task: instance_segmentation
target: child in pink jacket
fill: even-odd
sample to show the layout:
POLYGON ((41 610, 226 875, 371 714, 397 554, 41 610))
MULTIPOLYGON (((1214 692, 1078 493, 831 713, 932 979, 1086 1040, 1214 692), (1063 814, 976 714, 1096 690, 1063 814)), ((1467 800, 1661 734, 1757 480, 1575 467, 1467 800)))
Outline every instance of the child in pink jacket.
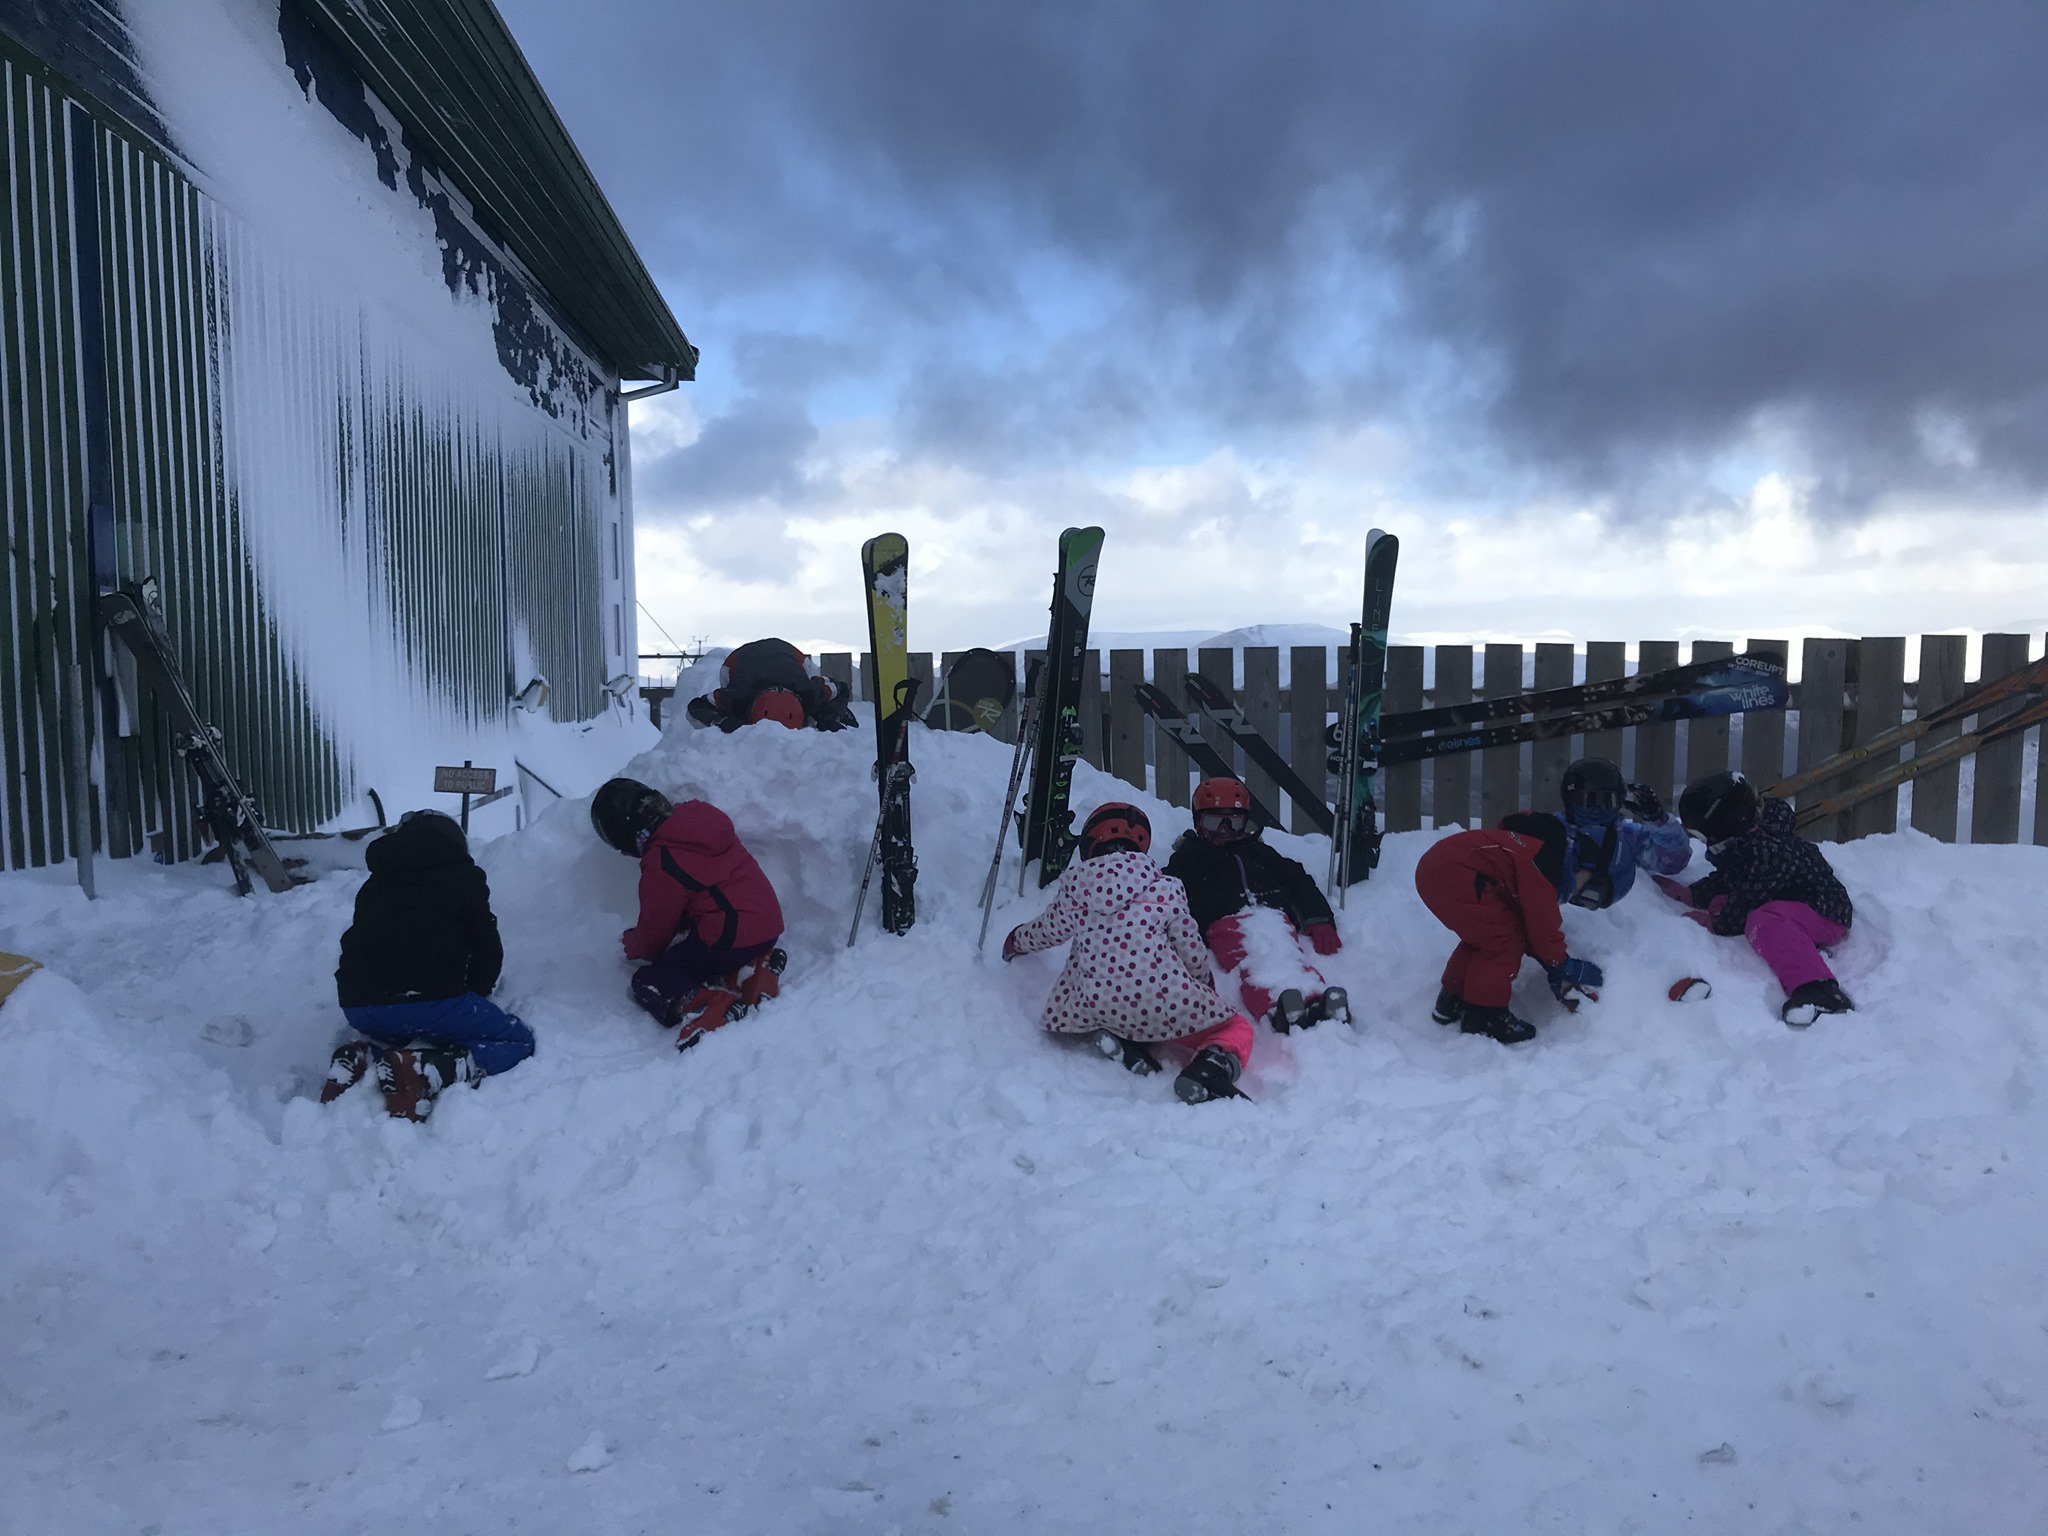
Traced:
POLYGON ((1212 984, 1208 951, 1190 911, 1184 888, 1149 859, 1150 822, 1138 807, 1114 802, 1098 807, 1086 820, 1080 834, 1081 860, 1063 875, 1054 902, 1041 916, 1011 931, 1002 949, 1005 961, 1072 940, 1069 957, 1040 1020, 1048 1032, 1095 1035, 1106 1054, 1121 1054, 1125 1067, 1142 1075, 1161 1069, 1149 1043, 1170 1042, 1192 1054, 1175 1083, 1176 1095, 1187 1104, 1236 1095, 1235 1083, 1249 1059, 1254 1033, 1251 1022, 1222 998, 1212 984))

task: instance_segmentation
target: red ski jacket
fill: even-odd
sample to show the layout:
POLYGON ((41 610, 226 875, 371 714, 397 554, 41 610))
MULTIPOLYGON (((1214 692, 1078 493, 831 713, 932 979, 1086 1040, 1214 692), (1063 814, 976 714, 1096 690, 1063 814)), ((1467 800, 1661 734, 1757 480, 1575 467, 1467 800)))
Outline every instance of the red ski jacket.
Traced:
POLYGON ((641 861, 639 923, 623 935, 625 954, 633 960, 650 960, 661 954, 688 924, 703 943, 720 949, 747 949, 771 942, 783 932, 783 917, 771 883, 738 838, 729 816, 708 802, 690 799, 680 804, 653 834, 641 861))
POLYGON ((1530 954, 1545 966, 1555 966, 1567 959, 1557 889, 1535 862, 1539 839, 1501 829, 1475 829, 1452 834, 1431 845, 1418 865, 1415 883, 1427 906, 1461 938, 1484 949, 1509 949, 1530 954))

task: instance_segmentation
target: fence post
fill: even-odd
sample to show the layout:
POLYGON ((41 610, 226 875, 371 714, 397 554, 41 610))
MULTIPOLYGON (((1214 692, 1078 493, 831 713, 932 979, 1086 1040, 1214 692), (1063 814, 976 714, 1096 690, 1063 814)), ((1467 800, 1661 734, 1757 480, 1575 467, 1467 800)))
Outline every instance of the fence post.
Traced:
MULTIPOLYGON (((1967 638, 1961 635, 1922 635, 1915 701, 1915 718, 1924 718, 1962 695, 1964 690, 1967 638)), ((1957 842, 1960 764, 1952 764, 1917 775, 1913 781, 1911 823, 1916 830, 1947 843, 1957 842)), ((1913 745, 1916 757, 1960 733, 1960 722, 1929 731, 1913 745)))
MULTIPOLYGON (((1225 696, 1235 700, 1235 653, 1232 649, 1204 647, 1197 652, 1197 672, 1221 689, 1225 696)), ((1202 735, 1211 747, 1235 773, 1238 760, 1238 747, 1223 728, 1189 705, 1184 693, 1176 688, 1174 701, 1200 721, 1202 735)))
MULTIPOLYGON (((1865 637, 1857 645, 1858 666, 1854 728, 1847 745, 1859 744, 1899 725, 1903 717, 1904 637, 1865 637)), ((1845 840, 1897 830, 1897 789, 1876 796, 1844 815, 1842 833, 1845 840)), ((1863 782, 1898 762, 1900 754, 1895 750, 1878 756, 1852 776, 1850 783, 1863 782)))
POLYGON ((1109 738, 1108 747, 1111 770, 1117 777, 1141 790, 1148 790, 1145 747, 1145 717, 1135 695, 1136 686, 1144 681, 1144 652, 1136 649, 1113 649, 1110 654, 1109 738))
MULTIPOLYGON (((1520 808, 1521 744, 1489 748, 1482 753, 1480 807, 1481 825, 1496 826, 1502 817, 1520 808)), ((1513 696, 1523 691, 1524 647, 1518 643, 1487 643, 1484 648, 1483 695, 1489 698, 1513 696)))
MULTIPOLYGON (((1635 781, 1646 784, 1668 803, 1676 803, 1676 726, 1672 721, 1635 727, 1635 781)), ((1642 641, 1638 647, 1638 675, 1645 675, 1667 670, 1679 664, 1680 646, 1678 641, 1642 641)))
POLYGON ((2048 730, 2036 728, 2035 733, 2037 740, 2035 817, 2032 836, 2034 844, 2048 846, 2048 730))
MULTIPOLYGON (((1430 759, 1432 784, 1431 811, 1433 826, 1440 830, 1449 825, 1472 827, 1472 753, 1462 753, 1430 759)), ((1438 645, 1435 654, 1434 683, 1434 706, 1466 703, 1472 700, 1472 672, 1473 648, 1469 645, 1438 645)))
MULTIPOLYGON (((1741 771, 1760 790, 1765 790, 1785 777, 1786 710, 1750 711, 1742 717, 1741 771)), ((1745 642, 1745 654, 1774 661, 1783 669, 1789 659, 1789 643, 1781 640, 1751 638, 1745 642)))
POLYGON ((1106 768, 1104 704, 1102 692, 1101 655, 1098 650, 1090 649, 1085 652, 1079 703, 1083 759, 1099 770, 1106 768))
POLYGON ((839 684, 845 696, 851 699, 853 692, 853 657, 851 652, 832 652, 821 654, 819 658, 820 674, 839 684))
MULTIPOLYGON (((1984 746, 1975 756, 1970 839, 1972 843, 2014 843, 2018 841, 2024 733, 1984 746)), ((2027 665, 2031 636, 2023 634, 1985 634, 1983 642, 1979 682, 1988 683, 2027 665)), ((1993 719, 2013 714, 2020 705, 2013 705, 1991 712, 1993 719)))
MULTIPOLYGON (((1321 646, 1292 646, 1289 652, 1289 763, 1311 787, 1320 789, 1327 800, 1329 779, 1325 733, 1328 711, 1328 649, 1321 646)), ((1296 834, 1313 834, 1319 830, 1300 806, 1292 807, 1289 826, 1296 834)))
MULTIPOLYGON (((1730 734, 1730 717, 1696 719, 1686 722, 1687 743, 1685 781, 1690 782, 1711 773, 1728 769, 1731 765, 1730 734)), ((1733 654, 1732 642, 1701 640, 1693 642, 1690 660, 1695 663, 1728 658, 1733 654)))
MULTIPOLYGON (((921 717, 934 695, 934 673, 932 652, 911 652, 906 655, 907 675, 918 683, 915 699, 914 711, 921 717)), ((895 700, 890 700, 889 707, 893 710, 895 700)))
MULTIPOLYGON (((1801 771, 1836 754, 1841 749, 1844 720, 1843 698, 1849 649, 1847 641, 1815 637, 1803 641, 1796 760, 1801 771)), ((1840 841, 1839 817, 1829 817, 1815 823, 1807 835, 1814 841, 1840 841)), ((1800 809, 1835 792, 1839 781, 1831 780, 1814 786, 1797 798, 1800 809)))
MULTIPOLYGON (((1561 806, 1561 780, 1572 758, 1572 737, 1560 737, 1531 744, 1531 807, 1541 812, 1561 806)), ((1571 643, 1540 643, 1535 647, 1534 686, 1537 691, 1571 686, 1574 680, 1575 650, 1571 643)))
MULTIPOLYGON (((1182 748, 1163 732, 1155 729, 1152 733, 1155 765, 1155 795, 1170 805, 1184 807, 1190 804, 1188 776, 1191 763, 1182 748)), ((1178 706, 1184 698, 1181 680, 1187 673, 1187 653, 1185 649, 1155 649, 1153 653, 1153 685, 1178 706)))
MULTIPOLYGON (((1423 707, 1424 683, 1424 647, 1407 645, 1388 648, 1383 714, 1389 715, 1416 712, 1423 707)), ((1422 827, 1422 761, 1392 765, 1384 771, 1385 829, 1391 832, 1416 831, 1422 827)))
MULTIPOLYGON (((1246 648, 1243 663, 1244 671, 1243 710, 1251 724, 1270 742, 1278 743, 1279 697, 1279 652, 1277 646, 1246 648)), ((1270 775, 1247 760, 1248 783, 1253 795, 1279 813, 1283 810, 1282 802, 1287 799, 1270 775)))
MULTIPOLYGON (((1622 678, 1627 675, 1626 642, 1594 641, 1587 644, 1587 682, 1622 678)), ((1631 767, 1625 758, 1626 732, 1616 729, 1584 734, 1582 756, 1606 758, 1624 769, 1625 776, 1631 767)))

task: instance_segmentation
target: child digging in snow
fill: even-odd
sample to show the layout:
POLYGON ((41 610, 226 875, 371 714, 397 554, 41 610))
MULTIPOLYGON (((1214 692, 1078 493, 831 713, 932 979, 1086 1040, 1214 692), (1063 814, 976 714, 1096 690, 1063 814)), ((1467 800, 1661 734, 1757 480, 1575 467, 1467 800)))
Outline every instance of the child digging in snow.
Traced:
POLYGON ((1849 896, 1818 847, 1796 835, 1794 810, 1784 799, 1763 798, 1740 772, 1720 772, 1690 783, 1680 799, 1680 818, 1687 830, 1703 837, 1714 872, 1690 885, 1660 875, 1658 887, 1691 909, 1685 915, 1721 936, 1743 935, 1788 993, 1780 1016, 1789 1027, 1806 1028, 1820 1015, 1854 1010, 1820 952, 1845 938, 1854 916, 1849 896))
POLYGON ((427 1119, 441 1090, 508 1070, 534 1052, 532 1029, 487 999, 499 977, 504 955, 484 875, 469 854, 465 836, 455 819, 437 811, 417 809, 368 846, 369 877, 357 894, 352 925, 343 935, 336 977, 338 996, 349 1023, 366 1038, 346 1042, 335 1051, 321 1101, 332 1102, 373 1070, 390 1114, 417 1121, 427 1119))
POLYGON ((786 956, 776 945, 784 927, 779 902, 767 876, 740 841, 728 815, 706 801, 688 800, 677 806, 647 784, 627 778, 613 778, 592 798, 593 829, 614 849, 640 861, 639 921, 621 937, 627 959, 643 962, 630 982, 633 999, 665 1027, 681 1024, 676 1049, 690 1049, 704 1036, 777 995, 786 956))
POLYGON ((1150 1044, 1171 1042, 1193 1055, 1174 1083, 1177 1097, 1188 1104, 1237 1095, 1235 1084, 1251 1054, 1253 1024, 1223 999, 1211 985, 1209 957, 1182 886, 1150 860, 1150 822, 1136 806, 1111 802, 1091 812, 1080 832, 1080 861, 1062 876, 1054 903, 1038 918, 1011 931, 1002 947, 1005 961, 1072 940, 1070 955, 1042 1014, 1042 1026, 1053 1033, 1094 1035, 1100 1047, 1139 1075, 1161 1070, 1150 1044))
POLYGON ((1165 871, 1185 886, 1188 905, 1217 964, 1234 977, 1247 1013, 1283 1032, 1330 1018, 1350 1018, 1346 989, 1330 986, 1300 951, 1298 938, 1305 937, 1318 955, 1335 955, 1342 947, 1329 904, 1303 865, 1266 844, 1253 822, 1249 790, 1235 778, 1216 777, 1199 784, 1193 798, 1194 828, 1178 840, 1165 871))

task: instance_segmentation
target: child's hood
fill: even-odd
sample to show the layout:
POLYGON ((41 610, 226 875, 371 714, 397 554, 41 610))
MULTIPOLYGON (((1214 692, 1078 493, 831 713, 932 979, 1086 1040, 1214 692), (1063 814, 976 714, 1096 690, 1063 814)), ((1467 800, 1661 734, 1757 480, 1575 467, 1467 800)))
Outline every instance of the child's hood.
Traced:
POLYGON ((1170 877, 1147 855, 1133 851, 1106 854, 1075 866, 1077 894, 1088 918, 1111 919, 1152 892, 1160 882, 1170 877))
POLYGON ((409 814, 400 824, 371 842, 366 851, 366 864, 372 874, 407 874, 441 867, 470 865, 472 861, 461 826, 450 816, 431 814, 409 814))
POLYGON ((727 814, 707 801, 687 800, 680 803, 654 834, 653 841, 680 848, 683 852, 709 857, 718 857, 731 851, 738 843, 736 829, 727 814))

